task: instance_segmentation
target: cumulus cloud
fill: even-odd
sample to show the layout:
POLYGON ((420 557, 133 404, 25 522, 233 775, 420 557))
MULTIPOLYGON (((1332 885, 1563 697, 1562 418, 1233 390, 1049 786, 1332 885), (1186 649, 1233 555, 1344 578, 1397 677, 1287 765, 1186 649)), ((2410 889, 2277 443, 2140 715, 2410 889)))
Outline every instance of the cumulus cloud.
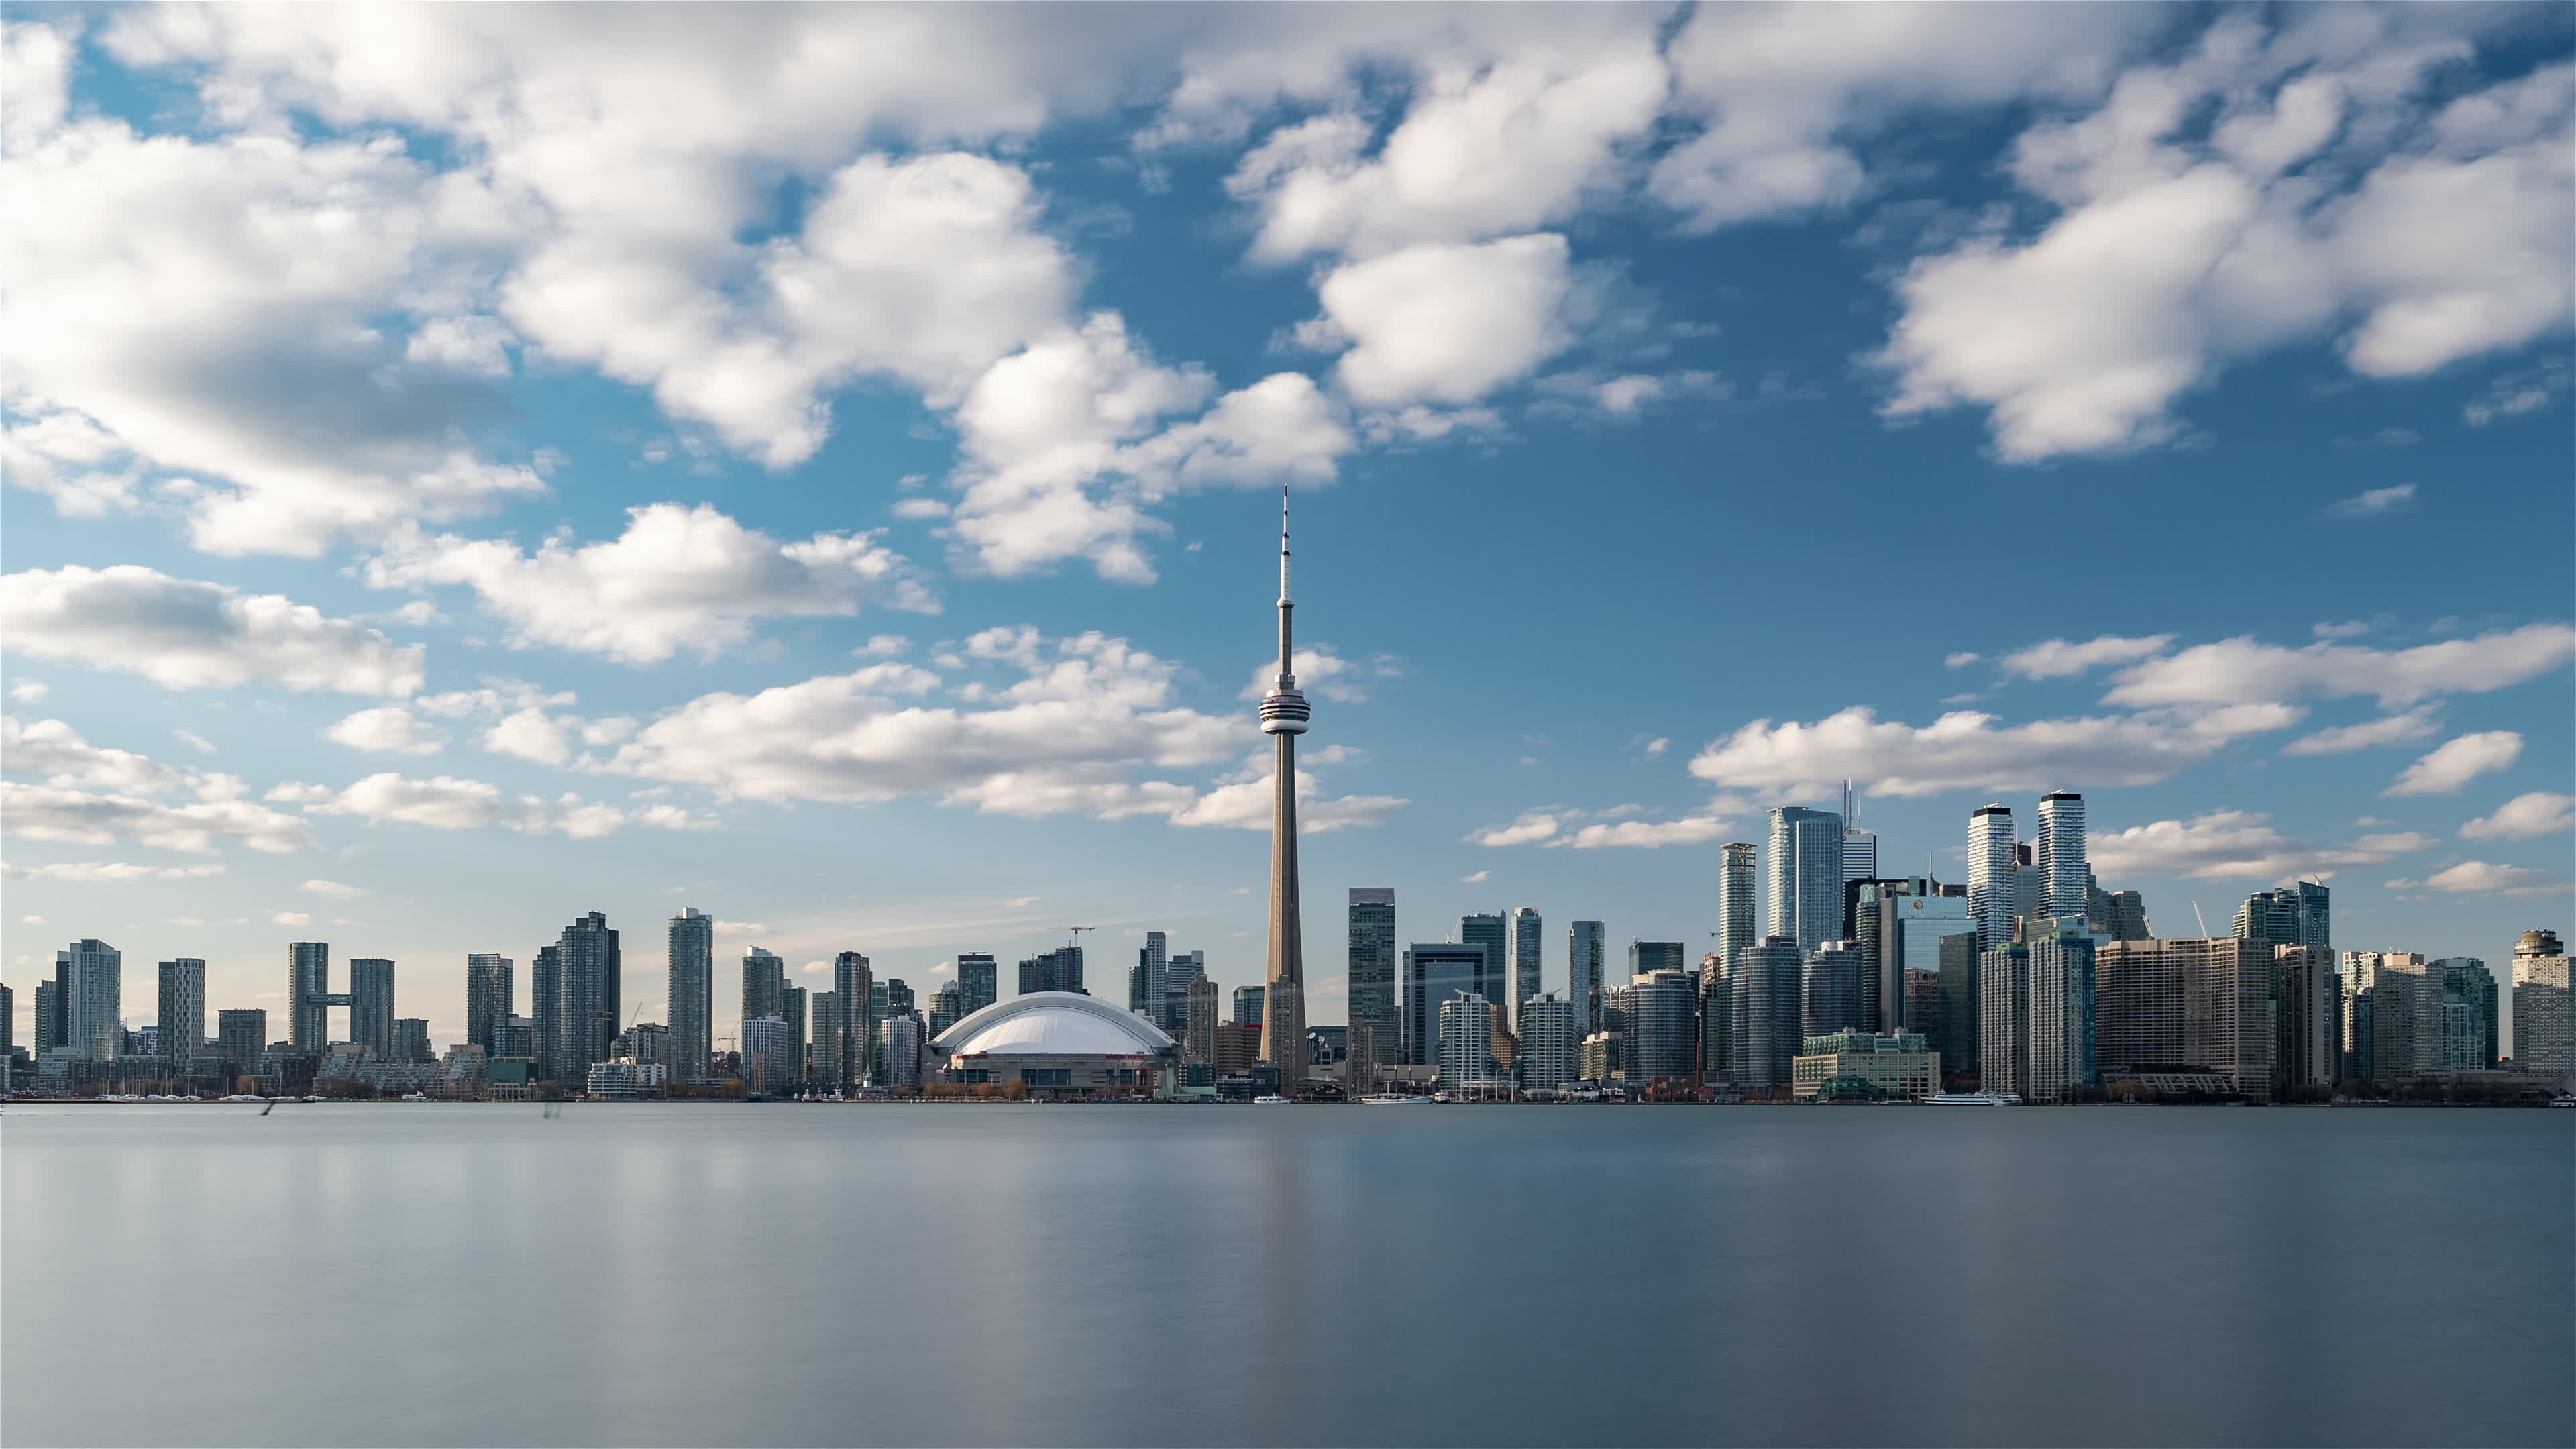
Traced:
POLYGON ((509 796, 489 782, 451 776, 417 778, 386 771, 360 779, 341 790, 292 783, 270 791, 270 800, 298 803, 309 814, 359 817, 371 823, 394 822, 444 830, 476 829, 496 826, 524 833, 554 833, 590 839, 630 826, 681 830, 710 828, 713 822, 672 805, 652 805, 627 812, 567 793, 550 800, 536 795, 509 796))
POLYGON ((0 765, 11 774, 43 775, 43 782, 0 780, 0 819, 8 831, 28 838, 105 845, 121 841, 194 853, 211 853, 222 839, 236 839, 256 850, 279 853, 300 849, 310 837, 306 822, 248 803, 241 781, 227 775, 168 766, 130 751, 93 746, 61 720, 26 723, 0 715, 0 765), (184 791, 196 799, 176 805, 150 797, 184 791))
POLYGON ((2036 679, 2077 675, 2104 664, 2124 663, 2160 653, 2172 642, 2175 636, 2166 634, 2134 638, 2104 635, 2080 644, 2054 638, 2006 655, 2000 662, 2006 672, 2036 679))
POLYGON ((1567 240, 1554 233, 1538 233, 1477 244, 1424 244, 1336 269, 1318 287, 1325 325, 1305 330, 1312 341, 1348 340, 1335 374, 1356 401, 1383 409, 1418 402, 1465 404, 1526 375, 1573 339, 1563 314, 1573 287, 1567 240))
POLYGON ((2012 726, 1985 712, 1956 711, 1922 727, 1878 719, 1871 708, 1855 705, 1813 723, 1756 721, 1709 745, 1691 762, 1692 773, 1717 785, 1775 792, 1823 791, 1841 780, 1867 781, 1870 794, 1924 796, 1953 790, 2043 788, 2078 780, 2105 787, 2154 783, 2214 756, 2233 739, 2295 724, 2300 712, 2274 705, 2191 714, 2178 712, 2040 720, 2012 726))
POLYGON ((2407 743, 2430 737, 2439 728, 2435 710, 2425 707, 2358 724, 2326 728, 2286 744, 2281 753, 2293 756, 2342 754, 2385 745, 2407 743))
POLYGON ((303 882, 300 888, 306 892, 337 900, 349 900, 362 898, 372 894, 367 889, 323 879, 312 879, 303 882))
POLYGON ((663 502, 630 510, 628 527, 618 539, 575 547, 564 537, 550 538, 532 555, 505 541, 411 537, 368 565, 369 582, 381 587, 470 585, 488 610, 511 622, 515 646, 554 645, 632 663, 660 662, 686 646, 708 659, 746 640, 754 620, 772 616, 848 616, 872 599, 927 612, 936 607, 899 557, 866 534, 824 534, 784 545, 705 504, 691 509, 663 502))
MULTIPOLYGON (((1238 779, 1218 785, 1170 816, 1172 824, 1180 826, 1270 830, 1275 808, 1276 772, 1266 769, 1254 777, 1238 779)), ((1323 797, 1315 773, 1301 769, 1298 773, 1298 825, 1300 834, 1318 834, 1351 827, 1373 827, 1384 823, 1407 808, 1411 801, 1399 797, 1364 795, 1323 797)))
POLYGON ((2405 649, 2387 651, 2323 641, 2296 649, 2260 643, 2248 636, 2192 647, 2124 669, 2104 702, 2134 706, 2228 704, 2287 701, 2310 695, 2329 698, 2376 694, 2385 707, 2400 707, 2434 694, 2493 691, 2560 669, 2576 659, 2576 625, 2541 623, 2405 649))
POLYGON ((1536 844, 1552 848, 1658 848, 1668 845, 1700 844, 1720 840, 1738 827, 1727 812, 1741 808, 1741 802, 1719 799, 1706 808, 1665 822, 1620 818, 1635 812, 1634 805, 1597 813, 1556 807, 1521 812, 1512 822, 1471 832, 1466 838, 1472 844, 1496 847, 1536 844))
MULTIPOLYGON (((1363 680, 1369 677, 1360 665, 1341 658, 1329 643, 1298 649, 1292 663, 1301 693, 1339 703, 1364 703, 1370 698, 1363 680)), ((1277 665, 1275 658, 1255 668, 1250 681, 1237 697, 1256 702, 1269 692, 1275 683, 1277 665)))
POLYGON ((2522 839, 2576 833, 2576 796, 2532 791, 2512 799, 2492 814, 2465 823, 2458 832, 2464 838, 2522 839))
POLYGON ((2436 844, 2431 838, 2414 832, 2371 833, 2339 846, 2324 846, 2287 837, 2272 826, 2266 814, 2216 810, 2184 820, 2165 820, 2117 831, 2095 832, 2088 846, 2093 863, 2103 875, 2163 875, 2208 879, 2305 877, 2323 880, 2337 870, 2379 864, 2436 844))
POLYGON ((55 570, 29 570, 0 577, 0 632, 12 650, 37 658, 75 660, 139 673, 168 688, 226 687, 258 679, 291 689, 399 696, 411 693, 422 683, 423 649, 396 645, 382 633, 275 595, 246 595, 224 584, 174 578, 138 564, 95 569, 74 565, 55 570))
POLYGON ((2234 359, 2355 320, 2340 340, 2350 369, 2368 377, 2420 376, 2462 358, 2521 345, 2565 322, 2576 264, 2573 159, 2563 143, 2571 68, 2554 65, 2426 111, 2418 87, 2431 67, 2465 57, 2470 47, 2440 19, 2386 12, 2341 17, 2306 11, 2272 32, 2241 16, 2219 20, 2181 60, 2127 70, 2095 111, 2037 125, 2019 139, 2012 170, 2026 192, 2056 208, 2055 218, 2028 240, 1992 228, 1906 267, 1895 284, 1903 313, 1878 360, 1897 380, 1887 413, 1901 418, 1968 404, 1987 409, 1998 454, 2016 462, 2145 447, 2176 435, 2172 403, 2234 359), (2337 145, 2340 137, 2370 146, 2361 165, 2337 145))
POLYGON ((324 734, 332 741, 362 751, 423 755, 436 753, 446 745, 448 737, 414 716, 409 709, 399 706, 384 706, 352 713, 332 725, 324 734))
POLYGON ((2421 884, 2431 890, 2453 894, 2501 895, 2530 898, 2556 898, 2564 896, 2567 888, 2564 877, 2523 867, 2474 860, 2461 862, 2429 876, 2421 884))
POLYGON ((2375 517, 2409 508, 2416 498, 2417 486, 2411 482, 2366 491, 2333 503, 2325 510, 2330 517, 2350 519, 2375 517))
POLYGON ((2457 793, 2469 780, 2510 767, 2519 757, 2525 740, 2514 731, 2489 731, 2457 736, 2415 761, 2382 794, 2392 796, 2407 796, 2457 793))

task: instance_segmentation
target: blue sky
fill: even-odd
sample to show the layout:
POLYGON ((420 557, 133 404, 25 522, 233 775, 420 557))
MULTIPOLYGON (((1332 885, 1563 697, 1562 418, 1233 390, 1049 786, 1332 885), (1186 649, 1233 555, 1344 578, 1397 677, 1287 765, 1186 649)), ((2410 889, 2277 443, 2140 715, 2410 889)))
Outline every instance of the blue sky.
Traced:
POLYGON ((1258 979, 1269 794, 1247 694, 1268 646, 1276 489, 1295 493, 1310 773, 1305 861, 1316 1020, 1338 1020, 1342 890, 1393 884, 1407 938, 1441 939, 1462 911, 1537 906, 1558 984, 1565 921, 1602 918, 1614 941, 1706 937, 1718 845, 1853 780, 1889 865, 1955 874, 1969 808, 2083 789, 2105 884, 2139 889, 2164 935, 2302 871, 2336 887, 2337 945, 2505 958, 2519 930, 2570 925, 2570 119, 2576 26, 2559 7, 1995 7, 713 8, 609 18, 599 7, 14 10, 7 45, 5 276, 8 977, 25 1004, 63 938, 98 935, 126 952, 128 1019, 151 1019, 151 960, 206 957, 213 1005, 279 1005, 286 940, 401 961, 401 1010, 459 1036, 465 952, 529 955, 593 908, 626 931, 629 1003, 662 1014, 662 919, 691 904, 799 965, 851 948, 923 986, 961 949, 1022 956, 1090 925, 1094 990, 1116 995, 1140 933, 1163 928, 1229 985, 1258 979))

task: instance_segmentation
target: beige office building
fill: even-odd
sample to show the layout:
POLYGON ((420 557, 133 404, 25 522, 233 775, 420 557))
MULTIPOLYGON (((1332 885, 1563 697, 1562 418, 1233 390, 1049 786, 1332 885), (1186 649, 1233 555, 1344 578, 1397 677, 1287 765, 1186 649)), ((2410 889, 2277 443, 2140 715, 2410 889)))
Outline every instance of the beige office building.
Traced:
POLYGON ((1854 1031, 1806 1038, 1803 1051, 1793 1061, 1793 1093, 1798 1100, 1813 1099, 1828 1080, 1841 1076, 1865 1080, 1888 1096, 1911 1099, 1939 1091, 1941 1069, 1939 1053, 1929 1050, 1923 1034, 1912 1032, 1883 1034, 1854 1031))

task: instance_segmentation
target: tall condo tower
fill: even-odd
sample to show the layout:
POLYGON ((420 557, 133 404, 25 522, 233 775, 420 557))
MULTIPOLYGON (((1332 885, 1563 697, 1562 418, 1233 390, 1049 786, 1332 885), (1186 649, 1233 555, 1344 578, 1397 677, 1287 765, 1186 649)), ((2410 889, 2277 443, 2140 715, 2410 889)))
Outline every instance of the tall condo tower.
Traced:
POLYGON ((1295 738, 1308 730, 1311 711, 1307 699, 1298 691, 1293 670, 1293 603, 1291 591, 1287 488, 1283 485, 1278 613, 1279 663, 1273 689, 1262 699, 1259 710, 1260 730, 1274 737, 1276 746, 1271 881, 1262 1057, 1278 1068, 1282 1089, 1293 1089, 1307 1078, 1309 1060, 1302 995, 1303 971, 1296 807, 1295 738))
POLYGON ((1969 885, 1969 917, 1975 926, 1980 951, 1997 949, 2011 941, 2013 930, 2013 883, 2017 860, 2015 825, 2010 808, 1992 803, 1972 813, 1968 841, 1969 885))
MULTIPOLYGON (((668 1010, 673 1037, 671 1075, 675 1081, 684 1082, 710 1077, 713 1036, 713 919, 694 907, 685 907, 681 913, 669 919, 667 929, 668 1010)), ((507 984, 502 989, 506 1014, 507 984)))
POLYGON ((1769 935, 1797 940, 1802 952, 1840 938, 1844 877, 1842 816, 1798 807, 1777 807, 1770 812, 1769 852, 1762 862, 1769 935))
POLYGON ((2039 804, 2036 861, 2042 876, 2043 897, 2037 913, 2052 917, 2084 918, 2088 912, 2090 880, 2087 857, 2085 804, 2080 793, 2059 791, 2043 796, 2039 804))
POLYGON ((1757 849, 1750 843, 1724 844, 1718 896, 1718 954, 1722 968, 1731 966, 1735 953, 1756 944, 1755 870, 1757 849))

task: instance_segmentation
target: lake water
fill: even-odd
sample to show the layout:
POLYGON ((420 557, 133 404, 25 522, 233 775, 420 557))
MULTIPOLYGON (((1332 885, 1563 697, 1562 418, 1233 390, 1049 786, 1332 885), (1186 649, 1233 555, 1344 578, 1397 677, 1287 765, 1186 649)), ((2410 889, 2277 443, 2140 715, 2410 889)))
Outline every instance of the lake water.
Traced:
POLYGON ((359 1105, 15 1106, 0 1123, 0 1439, 11 1445, 1556 1445, 1560 1444, 2561 1445, 2576 1437, 2576 1113, 2472 1110, 591 1105, 359 1105))

